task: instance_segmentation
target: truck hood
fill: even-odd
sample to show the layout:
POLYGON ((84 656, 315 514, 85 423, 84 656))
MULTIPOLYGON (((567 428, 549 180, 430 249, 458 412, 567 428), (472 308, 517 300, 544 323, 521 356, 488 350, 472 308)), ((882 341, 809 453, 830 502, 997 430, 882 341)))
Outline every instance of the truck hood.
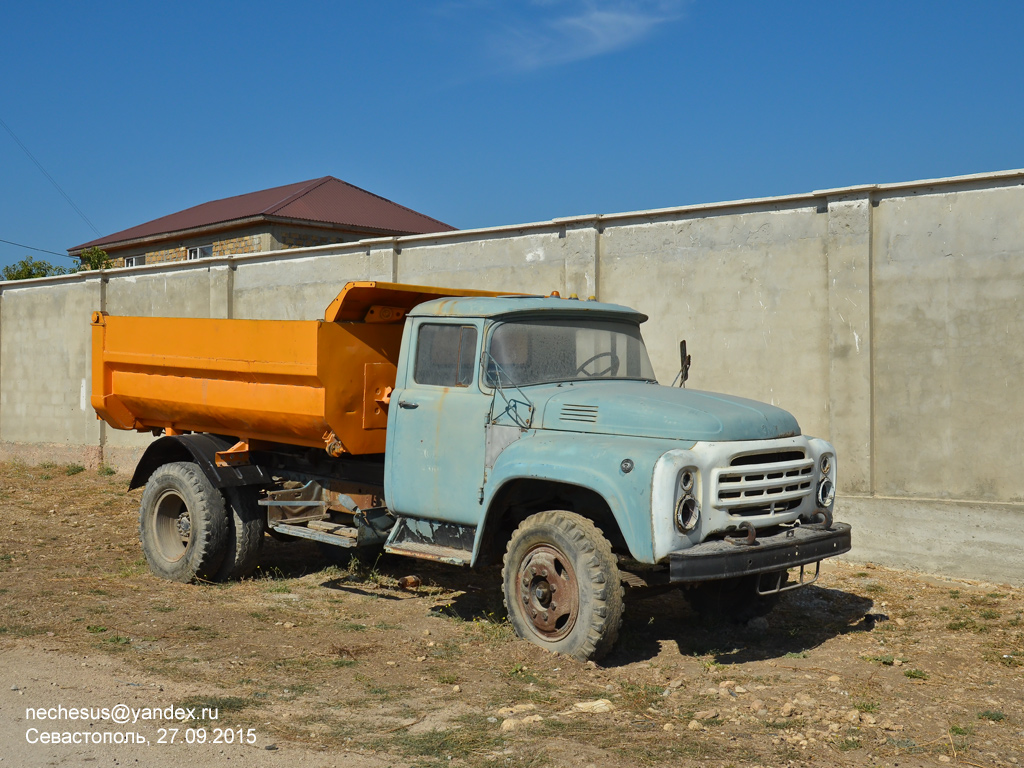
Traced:
POLYGON ((793 415, 775 406, 728 395, 628 381, 593 382, 532 386, 526 391, 541 416, 540 425, 543 429, 673 439, 687 441, 730 441, 767 439, 800 435, 800 428, 793 415))

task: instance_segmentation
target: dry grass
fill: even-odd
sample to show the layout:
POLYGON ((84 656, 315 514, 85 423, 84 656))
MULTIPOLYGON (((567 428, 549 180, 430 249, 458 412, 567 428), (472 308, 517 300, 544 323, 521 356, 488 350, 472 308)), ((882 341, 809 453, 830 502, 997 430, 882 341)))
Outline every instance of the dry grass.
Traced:
POLYGON ((267 540, 261 568, 254 577, 238 583, 181 585, 150 576, 136 542, 138 492, 126 491, 126 478, 61 466, 31 467, 0 466, 0 643, 113 656, 159 679, 190 679, 207 691, 197 702, 221 707, 221 722, 271 727, 275 739, 328 749, 355 748, 392 753, 399 765, 611 766, 785 764, 864 766, 885 763, 912 752, 986 765, 1018 755, 1024 729, 1020 692, 1024 686, 1024 599, 1018 590, 926 579, 879 568, 828 563, 821 584, 785 597, 764 631, 700 622, 678 593, 629 597, 622 641, 602 666, 588 666, 548 654, 515 637, 502 613, 498 574, 385 558, 372 567, 340 569, 321 559, 312 545, 267 540), (574 703, 609 698, 615 711, 599 714, 576 713, 574 703), (542 720, 502 732, 503 719, 538 714, 542 720), (425 586, 410 592, 397 587, 400 576, 419 574, 425 586), (783 708, 805 694, 814 705, 784 717, 783 708), (694 713, 714 711, 697 732, 687 727, 694 713), (534 706, 518 715, 499 714, 499 708, 519 704, 534 706), (865 613, 881 618, 866 626, 865 613))

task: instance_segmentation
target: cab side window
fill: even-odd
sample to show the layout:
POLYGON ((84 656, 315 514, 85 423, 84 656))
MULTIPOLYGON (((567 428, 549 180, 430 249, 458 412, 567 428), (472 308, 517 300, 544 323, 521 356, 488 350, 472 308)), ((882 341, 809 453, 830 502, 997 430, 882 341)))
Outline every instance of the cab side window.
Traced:
POLYGON ((476 357, 477 329, 471 326, 436 324, 422 324, 419 329, 417 337, 414 376, 415 383, 436 386, 459 387, 468 387, 473 381, 476 357))

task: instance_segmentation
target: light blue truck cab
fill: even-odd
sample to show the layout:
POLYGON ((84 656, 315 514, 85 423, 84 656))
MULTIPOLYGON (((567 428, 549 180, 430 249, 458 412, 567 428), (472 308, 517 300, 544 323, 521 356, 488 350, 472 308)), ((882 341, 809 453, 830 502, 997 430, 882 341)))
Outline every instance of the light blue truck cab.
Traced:
POLYGON ((834 448, 826 441, 802 435, 795 418, 780 408, 737 397, 658 385, 639 328, 647 316, 623 306, 550 296, 442 298, 419 305, 408 314, 388 420, 384 480, 387 509, 397 521, 388 534, 386 551, 473 566, 502 562, 505 600, 511 622, 520 635, 544 647, 582 659, 598 657, 614 644, 622 618, 622 586, 682 585, 697 610, 724 610, 744 618, 769 609, 775 595, 817 579, 820 560, 850 550, 850 527, 832 519, 837 472, 834 448))

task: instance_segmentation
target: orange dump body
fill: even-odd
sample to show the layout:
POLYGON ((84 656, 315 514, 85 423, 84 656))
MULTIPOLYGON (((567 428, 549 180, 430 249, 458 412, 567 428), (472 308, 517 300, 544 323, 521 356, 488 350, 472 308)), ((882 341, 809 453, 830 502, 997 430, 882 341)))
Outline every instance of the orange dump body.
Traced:
POLYGON ((120 429, 208 432, 232 436, 244 441, 262 441, 325 448, 332 453, 367 454, 384 452, 389 398, 395 381, 405 313, 422 302, 442 297, 497 295, 493 293, 374 282, 352 282, 330 304, 322 321, 293 321, 120 317, 94 312, 92 345, 93 407, 105 422, 120 429))

